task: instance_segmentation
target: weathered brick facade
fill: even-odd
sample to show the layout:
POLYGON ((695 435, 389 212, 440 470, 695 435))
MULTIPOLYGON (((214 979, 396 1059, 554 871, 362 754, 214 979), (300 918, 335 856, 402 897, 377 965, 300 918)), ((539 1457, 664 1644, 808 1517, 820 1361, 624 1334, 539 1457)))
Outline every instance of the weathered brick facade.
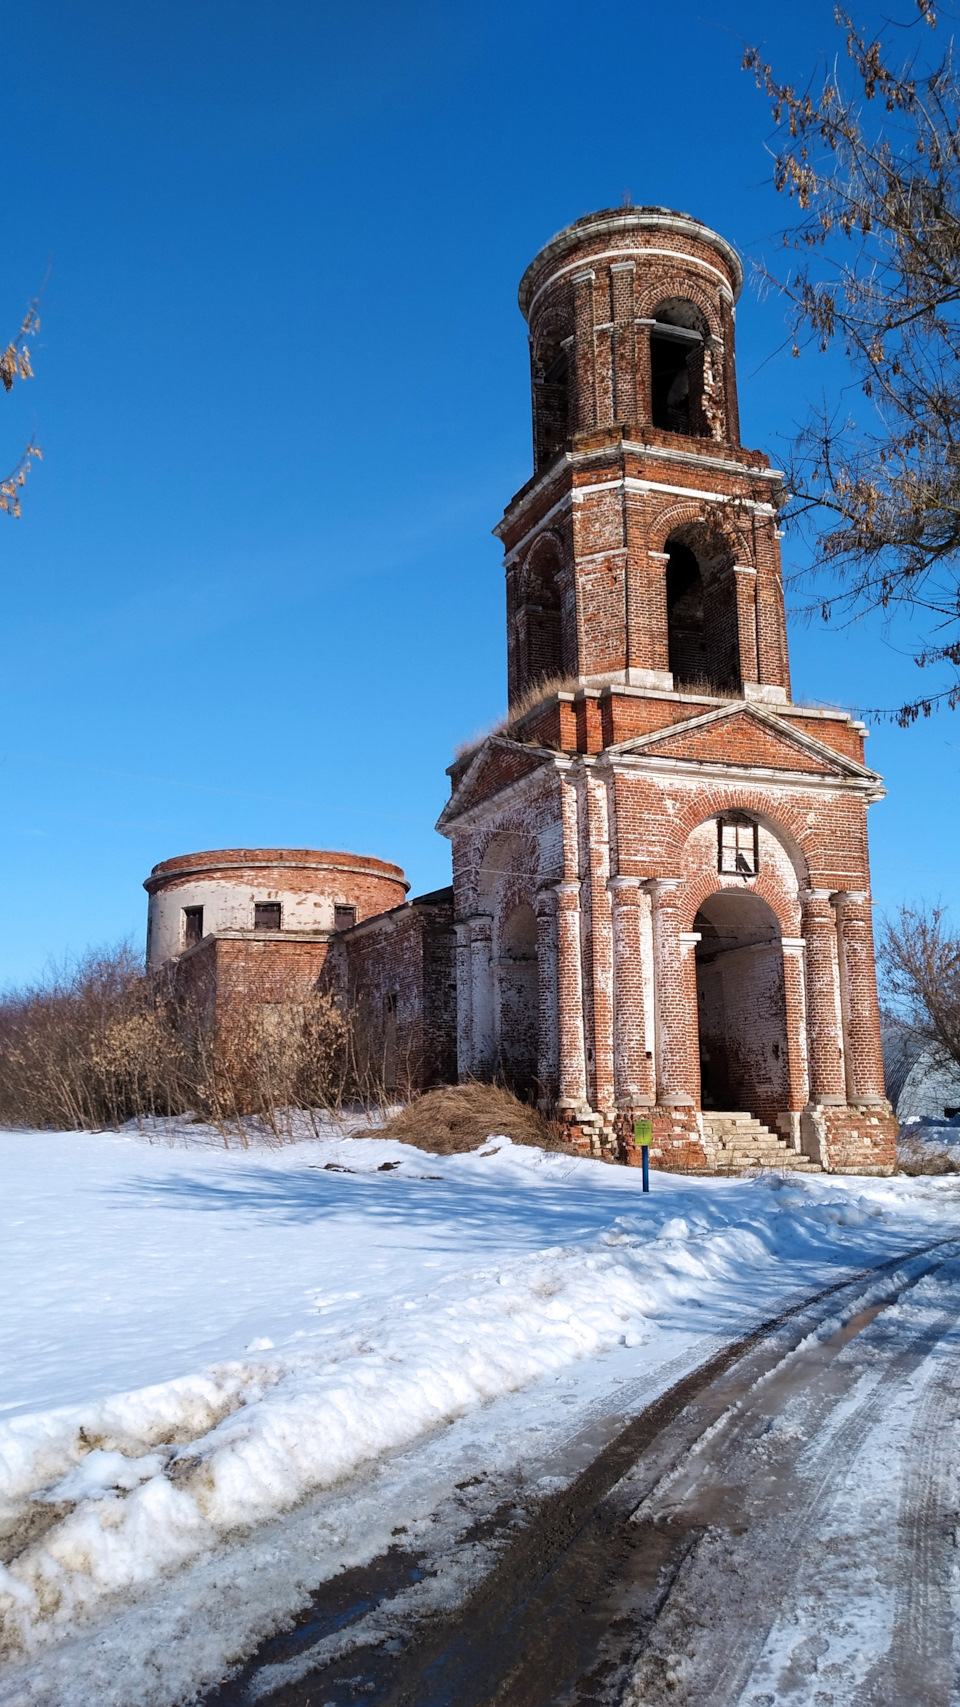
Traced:
POLYGON ((497 530, 505 549, 510 702, 542 700, 451 767, 452 797, 437 826, 452 839, 457 947, 459 1075, 503 1075, 554 1104, 585 1146, 629 1160, 633 1119, 652 1118, 655 1153, 674 1165, 707 1168, 703 1110, 748 1110, 828 1169, 890 1172, 895 1124, 885 1100, 870 916, 866 807, 884 791, 863 757, 864 726, 844 713, 792 704, 777 525, 781 480, 763 455, 740 446, 733 339, 741 263, 725 241, 689 217, 660 209, 620 209, 581 219, 541 250, 521 281, 520 305, 530 325, 535 475, 511 502, 497 530))
POLYGON ((447 888, 411 900, 366 921, 339 936, 332 945, 325 974, 355 1019, 358 1050, 386 1091, 401 1096, 456 1080, 456 971, 452 888, 447 888))
POLYGON ((408 885, 399 866, 351 853, 282 849, 232 849, 180 856, 155 865, 145 885, 150 895, 147 959, 152 970, 173 964, 180 987, 200 1000, 218 1026, 228 1022, 233 1008, 252 999, 266 1009, 295 1009, 316 988, 328 989, 355 1018, 359 1053, 388 1090, 405 1094, 456 1078, 456 984, 451 889, 405 901, 408 885))

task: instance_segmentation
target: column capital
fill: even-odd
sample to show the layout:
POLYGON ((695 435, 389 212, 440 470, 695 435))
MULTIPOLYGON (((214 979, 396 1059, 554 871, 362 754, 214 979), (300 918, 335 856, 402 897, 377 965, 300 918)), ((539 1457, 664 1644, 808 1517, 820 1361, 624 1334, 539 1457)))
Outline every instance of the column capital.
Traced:
POLYGON ((823 902, 830 903, 833 892, 827 889, 809 888, 799 890, 799 898, 803 906, 812 905, 823 902))
POLYGON ((454 929, 460 941, 468 941, 476 927, 492 926, 492 914, 476 913, 455 921, 454 929))
POLYGON ((653 899, 655 904, 660 904, 673 897, 683 885, 684 881, 683 877, 657 877, 644 880, 644 887, 653 899))
POLYGON ((681 946, 685 948, 693 947, 701 941, 701 933, 697 932, 679 932, 677 939, 681 946))
POLYGON ((838 909, 851 905, 872 905, 871 896, 869 890, 842 890, 831 893, 830 899, 833 906, 838 909))
POLYGON ((636 904, 639 898, 640 878, 623 874, 608 879, 606 885, 607 891, 611 895, 614 905, 631 905, 636 904))
POLYGON ((552 887, 561 904, 569 905, 578 901, 582 886, 580 879, 562 880, 552 887))

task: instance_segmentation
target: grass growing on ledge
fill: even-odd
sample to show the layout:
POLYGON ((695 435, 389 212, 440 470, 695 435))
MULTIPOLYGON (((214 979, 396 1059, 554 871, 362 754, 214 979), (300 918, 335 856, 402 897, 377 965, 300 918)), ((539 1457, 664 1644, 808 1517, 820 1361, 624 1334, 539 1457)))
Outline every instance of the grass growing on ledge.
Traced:
POLYGON ((532 711, 559 692, 576 692, 582 685, 578 678, 567 676, 556 676, 539 681, 533 684, 511 704, 508 712, 489 727, 458 744, 454 756, 459 759, 476 750, 491 736, 508 734, 515 724, 532 711))

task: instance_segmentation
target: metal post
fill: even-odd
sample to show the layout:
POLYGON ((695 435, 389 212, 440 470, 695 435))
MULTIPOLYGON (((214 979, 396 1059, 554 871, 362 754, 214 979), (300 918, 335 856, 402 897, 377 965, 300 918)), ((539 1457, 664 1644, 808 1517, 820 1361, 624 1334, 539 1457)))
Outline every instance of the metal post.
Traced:
POLYGON ((636 1119, 634 1123, 634 1141, 641 1149, 642 1177, 642 1192, 649 1192, 649 1150, 652 1134, 652 1122, 648 1119, 636 1119))

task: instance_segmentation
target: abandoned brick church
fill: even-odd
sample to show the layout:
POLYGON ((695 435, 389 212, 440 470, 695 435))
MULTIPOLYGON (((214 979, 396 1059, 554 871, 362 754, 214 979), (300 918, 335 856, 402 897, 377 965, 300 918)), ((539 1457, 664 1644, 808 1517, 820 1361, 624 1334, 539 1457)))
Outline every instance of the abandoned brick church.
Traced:
POLYGON ((884 790, 864 761, 864 726, 844 712, 792 703, 776 512, 782 483, 764 455, 740 445, 733 336, 742 265, 729 243, 691 217, 659 208, 621 208, 578 219, 538 253, 521 280, 520 305, 530 327, 535 470, 496 528, 505 552, 510 721, 451 766, 451 796, 437 826, 453 845, 453 889, 410 901, 399 868, 349 855, 244 850, 164 861, 151 875, 150 962, 205 956, 215 967, 241 942, 272 958, 288 999, 322 972, 381 1028, 388 1080, 406 1060, 414 1083, 501 1075, 523 1093, 541 1096, 583 1148, 631 1161, 633 1120, 651 1119, 655 1159, 704 1171, 749 1152, 750 1136, 766 1128, 764 1155, 844 1171, 889 1173, 896 1125, 885 1099, 872 935, 866 809, 884 790))

